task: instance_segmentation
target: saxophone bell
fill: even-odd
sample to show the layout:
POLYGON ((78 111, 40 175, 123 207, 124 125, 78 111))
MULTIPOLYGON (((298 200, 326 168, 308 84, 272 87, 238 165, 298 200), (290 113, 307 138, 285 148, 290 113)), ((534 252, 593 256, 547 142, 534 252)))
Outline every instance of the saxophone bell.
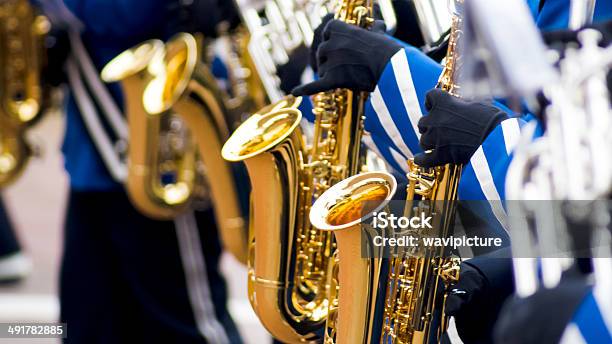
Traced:
POLYGON ((334 185, 319 197, 312 207, 310 213, 310 220, 314 227, 320 230, 333 232, 337 245, 337 254, 330 278, 330 300, 332 300, 325 339, 325 343, 369 343, 375 330, 375 305, 380 298, 378 284, 381 266, 381 258, 363 258, 361 249, 363 230, 362 224, 386 206, 396 192, 397 182, 391 174, 384 172, 365 172, 346 179, 334 185), (350 308, 350 312, 338 311, 350 308))

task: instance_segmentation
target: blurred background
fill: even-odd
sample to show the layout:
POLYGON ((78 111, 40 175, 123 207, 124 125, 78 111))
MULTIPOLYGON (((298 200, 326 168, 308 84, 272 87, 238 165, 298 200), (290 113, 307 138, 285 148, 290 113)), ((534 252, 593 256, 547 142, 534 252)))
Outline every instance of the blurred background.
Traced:
MULTIPOLYGON (((59 316, 59 305, 57 296, 60 255, 62 251, 62 229, 67 196, 68 182, 60 149, 61 141, 63 137, 65 120, 60 113, 49 113, 27 134, 40 149, 40 156, 31 160, 22 177, 2 191, 2 197, 9 212, 19 238, 25 252, 32 262, 32 269, 28 277, 18 283, 0 284, 0 323, 11 322, 56 322, 59 316)), ((245 343, 264 343, 270 341, 269 337, 252 310, 247 298, 246 285, 246 268, 225 252, 221 268, 227 280, 230 293, 229 308, 238 326, 245 343)), ((0 339, 0 344, 27 343, 60 343, 58 339, 0 339)))

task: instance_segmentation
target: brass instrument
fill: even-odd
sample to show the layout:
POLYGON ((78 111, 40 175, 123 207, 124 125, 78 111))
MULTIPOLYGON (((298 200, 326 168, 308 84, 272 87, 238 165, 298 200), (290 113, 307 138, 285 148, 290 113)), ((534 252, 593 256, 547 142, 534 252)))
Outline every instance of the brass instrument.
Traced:
POLYGON ((284 94, 280 87, 281 81, 277 74, 277 67, 288 62, 290 53, 301 45, 312 40, 312 28, 303 10, 297 6, 296 1, 286 1, 270 0, 264 1, 236 0, 244 25, 244 29, 249 33, 246 45, 249 58, 252 62, 253 69, 258 75, 270 102, 277 102, 281 100, 284 94))
MULTIPOLYGON (((338 243, 338 265, 332 277, 330 303, 338 311, 338 316, 330 316, 326 338, 326 343, 431 343, 440 341, 440 336, 447 326, 447 319, 442 308, 450 285, 457 281, 459 276, 459 260, 443 250, 432 248, 394 256, 388 260, 387 276, 382 275, 382 260, 378 258, 361 258, 360 239, 363 232, 361 223, 371 215, 370 209, 362 209, 365 205, 379 210, 376 202, 362 203, 374 200, 382 203, 392 197, 391 181, 380 182, 380 177, 366 175, 354 177, 340 183, 323 194, 311 209, 310 219, 315 227, 333 232, 338 243), (377 320, 375 310, 382 312, 382 319, 377 320), (386 287, 378 290, 382 279, 386 287), (381 338, 372 338, 379 333, 381 338), (337 300, 332 296, 338 294, 337 300)), ((433 168, 425 168, 415 165, 411 158, 408 162, 409 167, 405 216, 409 218, 416 214, 422 213, 433 218, 433 231, 415 234, 442 237, 448 236, 453 224, 458 184, 461 173, 461 166, 450 164, 433 168)), ((460 21, 459 16, 454 16, 445 67, 439 80, 438 87, 452 94, 457 88, 454 81, 457 58, 456 52, 460 21)))
POLYGON ((43 82, 41 76, 46 60, 44 45, 44 39, 50 28, 50 24, 46 17, 37 14, 35 10, 27 0, 5 0, 0 3, 0 187, 4 186, 15 180, 21 173, 26 165, 32 151, 24 136, 25 130, 44 110, 48 103, 50 89, 43 82))
MULTIPOLYGON (((389 265, 381 342, 388 343, 428 343, 439 342, 442 334, 448 326, 448 320, 443 308, 450 286, 459 280, 459 259, 452 256, 442 248, 438 249, 431 248, 417 255, 391 258, 389 265)), ((417 165, 410 159, 409 164, 405 216, 410 217, 414 214, 424 213, 428 216, 432 216, 434 232, 425 234, 444 238, 449 235, 453 225, 459 180, 461 176, 462 166, 452 164, 431 168, 424 168, 417 165)), ((439 80, 437 87, 455 96, 458 88, 455 82, 458 63, 458 42, 461 32, 461 17, 455 10, 451 19, 451 31, 449 36, 448 49, 444 68, 439 80)), ((456 0, 459 4, 463 0, 456 0)))
POLYGON ((376 305, 381 296, 379 288, 382 258, 361 258, 362 224, 375 212, 385 207, 396 192, 397 183, 393 176, 385 172, 365 172, 346 179, 336 184, 320 196, 311 208, 310 220, 314 227, 334 234, 337 245, 337 255, 329 286, 330 310, 324 343, 369 343, 374 335, 374 314, 376 305))
MULTIPOLYGON (((177 114, 191 131, 194 148, 203 163, 210 194, 213 202, 215 216, 224 247, 240 261, 245 263, 247 252, 245 223, 240 206, 234 176, 229 164, 221 158, 221 145, 229 138, 228 118, 223 96, 206 65, 201 62, 202 45, 196 37, 187 33, 178 33, 166 43, 164 58, 159 69, 145 86, 142 99, 147 116, 158 116, 169 110, 177 114)), ((190 167, 190 173, 195 173, 195 168, 191 168, 191 162, 187 162, 186 166, 190 167)), ((153 136, 158 133, 153 132, 148 135, 153 136)))
MULTIPOLYGON (((244 27, 239 27, 230 33, 225 32, 216 40, 215 44, 221 45, 229 75, 229 95, 225 101, 226 107, 231 114, 230 118, 238 120, 244 115, 249 115, 268 104, 268 96, 249 52, 248 47, 250 40, 250 35, 244 27)), ((235 129, 241 122, 230 123, 231 129, 235 129)))
MULTIPOLYGON (((311 148, 306 147, 300 126, 301 114, 297 109, 302 98, 288 97, 257 112, 237 129, 223 147, 223 157, 230 161, 244 161, 252 184, 249 242, 249 290, 250 302, 267 330, 277 339, 290 343, 320 340, 328 312, 327 285, 335 244, 331 233, 316 230, 309 224, 308 215, 312 202, 333 184, 359 171, 361 166, 359 152, 363 121, 363 104, 368 94, 340 89, 315 95, 314 100, 314 136, 311 148)), ((337 18, 356 25, 365 26, 372 22, 372 1, 343 1, 337 13, 337 18)))
POLYGON ((31 155, 31 149, 29 145, 25 140, 23 129, 14 128, 12 125, 3 120, 0 120, 0 187, 4 187, 12 182, 21 175, 31 155))
MULTIPOLYGON (((450 285, 457 283, 459 276, 459 259, 451 256, 443 247, 426 249, 413 255, 390 258, 385 300, 381 343, 438 343, 449 322, 443 308, 450 285)), ((449 165, 427 169, 422 168, 409 161, 410 169, 408 175, 407 200, 405 216, 409 218, 416 214, 422 213, 433 218, 432 226, 434 230, 421 234, 426 236, 448 237, 453 225, 458 184, 462 166, 449 165)))
POLYGON ((167 112, 154 115, 147 114, 142 100, 145 87, 163 69, 164 43, 158 40, 149 40, 127 50, 110 61, 102 71, 101 76, 105 82, 120 82, 125 99, 125 109, 129 130, 128 161, 128 174, 125 184, 130 200, 139 211, 150 217, 160 219, 171 219, 187 209, 192 197, 196 177, 195 172, 196 156, 195 147, 189 142, 183 145, 187 148, 175 160, 160 159, 160 135, 163 127, 170 119, 171 114, 167 112), (174 181, 163 183, 163 175, 175 171, 174 181))

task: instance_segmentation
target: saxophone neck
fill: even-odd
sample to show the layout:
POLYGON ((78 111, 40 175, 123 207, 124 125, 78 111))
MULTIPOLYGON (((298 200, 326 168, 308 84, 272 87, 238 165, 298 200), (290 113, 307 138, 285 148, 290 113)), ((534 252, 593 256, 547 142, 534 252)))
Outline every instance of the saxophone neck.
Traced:
POLYGON ((337 11, 335 18, 344 22, 362 27, 369 27, 374 21, 373 9, 374 9, 372 0, 346 0, 341 2, 337 11))
POLYGON ((448 48, 443 71, 438 81, 437 87, 451 94, 456 95, 459 87, 456 82, 457 71, 459 67, 458 63, 459 61, 459 43, 461 32, 462 19, 458 13, 454 13, 452 17, 451 27, 448 42, 448 48))

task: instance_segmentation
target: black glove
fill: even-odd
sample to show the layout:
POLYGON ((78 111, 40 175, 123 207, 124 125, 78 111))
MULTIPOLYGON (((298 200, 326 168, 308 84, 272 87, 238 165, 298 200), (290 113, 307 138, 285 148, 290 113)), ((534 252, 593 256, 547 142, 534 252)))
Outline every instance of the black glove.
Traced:
POLYGON ((320 45, 323 40, 323 31, 328 23, 334 18, 334 13, 329 13, 323 17, 321 23, 314 31, 313 40, 310 49, 309 59, 309 63, 314 72, 316 73, 318 72, 317 59, 317 51, 320 45))
POLYGON ((550 289, 544 289, 527 298, 511 298, 502 310, 494 330, 495 343, 519 344, 526 343, 559 343, 563 333, 574 314, 590 290, 589 286, 579 279, 565 280, 557 287, 550 289))
POLYGON ((496 107, 483 103, 466 101, 453 96, 439 89, 433 89, 426 96, 426 109, 430 113, 419 120, 418 127, 421 134, 420 145, 424 151, 433 150, 433 152, 417 154, 414 159, 415 163, 424 167, 430 167, 442 165, 449 163, 464 164, 468 162, 471 157, 488 135, 499 123, 508 118, 507 114, 496 107))
POLYGON ((53 27, 47 35, 44 43, 47 50, 47 63, 43 68, 42 74, 44 81, 52 86, 56 87, 66 82, 66 75, 63 67, 68 57, 70 50, 70 44, 67 32, 53 27))
POLYGON ((384 25, 377 21, 371 31, 337 20, 333 20, 328 23, 323 31, 323 41, 319 46, 317 52, 318 73, 320 79, 311 83, 295 88, 292 92, 295 96, 310 95, 320 92, 338 88, 347 88, 357 91, 373 91, 383 70, 391 57, 402 48, 400 44, 384 34, 384 25))
POLYGON ((467 344, 478 343, 492 343, 494 325, 505 301, 513 293, 513 274, 510 248, 504 248, 488 254, 476 257, 461 263, 459 281, 451 290, 446 300, 445 309, 446 315, 454 316, 457 331, 463 342, 467 344))
MULTIPOLYGON (((323 17, 321 23, 314 31, 313 40, 310 49, 309 62, 311 67, 316 74, 318 72, 317 57, 317 52, 320 45, 323 40, 323 32, 326 26, 334 17, 334 13, 329 13, 323 17)), ((386 26, 382 20, 376 20, 372 26, 371 31, 385 33, 386 26)))
POLYGON ((291 92, 292 89, 300 85, 302 75, 308 63, 309 50, 303 45, 301 45, 290 53, 288 62, 282 65, 277 68, 277 74, 281 81, 280 89, 287 94, 291 92))

